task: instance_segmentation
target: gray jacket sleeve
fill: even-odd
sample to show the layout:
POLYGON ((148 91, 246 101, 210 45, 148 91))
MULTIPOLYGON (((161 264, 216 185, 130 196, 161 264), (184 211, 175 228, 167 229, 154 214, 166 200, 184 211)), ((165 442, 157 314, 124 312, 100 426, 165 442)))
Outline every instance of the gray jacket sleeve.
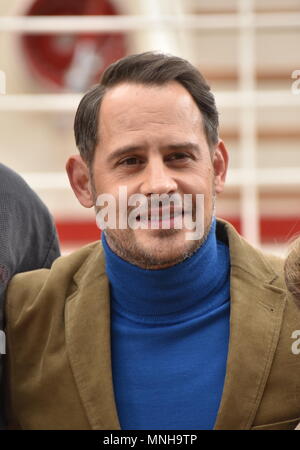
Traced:
MULTIPOLYGON (((2 378, 2 364, 5 357, 5 337, 3 331, 4 326, 3 319, 3 308, 5 292, 8 282, 14 274, 40 268, 50 268, 53 262, 60 254, 59 245, 55 226, 53 220, 46 207, 40 199, 21 177, 0 163, 0 382, 2 378)), ((1 408, 0 410, 0 427, 1 425, 1 408)))

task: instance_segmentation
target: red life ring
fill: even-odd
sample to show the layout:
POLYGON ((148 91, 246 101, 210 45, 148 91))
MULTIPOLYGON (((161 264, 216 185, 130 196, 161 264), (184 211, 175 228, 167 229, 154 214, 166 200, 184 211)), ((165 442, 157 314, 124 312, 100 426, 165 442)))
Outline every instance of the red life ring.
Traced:
MULTIPOLYGON (((117 59, 126 55, 125 35, 121 33, 106 33, 99 34, 95 33, 73 34, 44 34, 38 35, 22 34, 21 42, 25 56, 31 69, 40 80, 61 89, 84 91, 91 85, 99 80, 100 75, 107 66, 117 59)), ((26 13, 28 16, 61 15, 114 15, 119 14, 109 0, 35 0, 26 13)))

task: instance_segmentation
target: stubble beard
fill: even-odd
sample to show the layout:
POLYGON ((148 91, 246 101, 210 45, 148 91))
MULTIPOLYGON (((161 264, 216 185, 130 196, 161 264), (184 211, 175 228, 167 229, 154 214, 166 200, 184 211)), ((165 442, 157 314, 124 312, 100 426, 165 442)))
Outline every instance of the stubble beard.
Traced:
MULTIPOLYGON (((139 245, 133 234, 133 230, 111 230, 107 229, 104 231, 107 242, 110 248, 120 257, 130 263, 144 269, 152 270, 166 268, 180 263, 190 257, 203 245, 206 240, 210 230, 211 223, 206 228, 203 236, 200 240, 187 241, 184 249, 174 256, 164 257, 154 250, 149 250, 144 247, 145 246, 139 245)), ((161 239, 167 239, 178 233, 179 230, 170 229, 172 230, 155 230, 155 236, 161 239)), ((171 239, 167 245, 172 246, 172 242, 171 239)))
MULTIPOLYGON (((213 191, 212 208, 209 221, 205 226, 203 236, 197 240, 186 240, 186 246, 178 255, 171 257, 165 257, 161 256, 157 253, 148 250, 138 243, 135 234, 135 230, 129 229, 118 229, 114 230, 108 228, 103 231, 108 244, 111 250, 121 258, 130 263, 144 269, 155 270, 169 267, 180 263, 193 255, 206 241, 209 234, 213 218, 215 214, 215 204, 216 196, 213 191)), ((154 232, 156 237, 161 239, 176 238, 176 234, 183 231, 176 229, 162 229, 158 230, 152 230, 149 232, 154 232)), ((91 180, 92 192, 95 205, 97 196, 93 177, 91 174, 91 180)), ((172 246, 172 242, 170 241, 168 246, 172 246)))
MULTIPOLYGON (((205 226, 203 236, 197 240, 185 240, 186 244, 183 250, 176 255, 172 256, 164 257, 157 251, 150 249, 150 250, 139 244, 136 238, 135 231, 130 229, 122 230, 117 230, 107 229, 104 231, 105 237, 110 248, 120 257, 130 263, 144 269, 152 270, 166 268, 180 263, 192 256, 206 241, 210 231, 213 219, 215 215, 215 194, 213 194, 211 215, 208 222, 205 226)), ((172 244, 172 236, 175 240, 177 234, 183 231, 176 229, 163 229, 159 230, 151 230, 147 232, 155 233, 154 236, 160 239, 163 246, 166 243, 161 240, 167 240, 166 244, 170 247, 172 244)))

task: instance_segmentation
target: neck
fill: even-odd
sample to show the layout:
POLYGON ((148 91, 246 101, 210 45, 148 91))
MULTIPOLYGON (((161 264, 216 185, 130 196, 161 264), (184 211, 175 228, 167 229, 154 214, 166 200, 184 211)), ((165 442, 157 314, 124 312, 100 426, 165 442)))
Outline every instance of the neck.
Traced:
POLYGON ((107 274, 110 282, 110 287, 113 306, 134 315, 155 317, 172 315, 182 311, 190 311, 194 306, 207 308, 206 299, 223 285, 229 274, 229 264, 224 252, 224 243, 221 248, 217 243, 216 234, 216 223, 214 219, 206 240, 194 254, 181 263, 169 267, 156 270, 150 270, 138 267, 122 259, 112 250, 107 242, 103 232, 102 240, 105 253, 107 274))

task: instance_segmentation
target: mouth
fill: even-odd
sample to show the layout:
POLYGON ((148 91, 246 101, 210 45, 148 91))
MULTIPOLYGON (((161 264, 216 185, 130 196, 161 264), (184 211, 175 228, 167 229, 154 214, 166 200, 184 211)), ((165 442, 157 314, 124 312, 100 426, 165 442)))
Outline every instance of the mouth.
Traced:
POLYGON ((180 218, 183 219, 184 215, 184 211, 181 209, 171 211, 167 210, 160 209, 158 210, 151 210, 151 213, 146 217, 139 215, 137 216, 136 220, 141 223, 146 223, 147 228, 174 228, 175 223, 176 219, 179 223, 180 218))

